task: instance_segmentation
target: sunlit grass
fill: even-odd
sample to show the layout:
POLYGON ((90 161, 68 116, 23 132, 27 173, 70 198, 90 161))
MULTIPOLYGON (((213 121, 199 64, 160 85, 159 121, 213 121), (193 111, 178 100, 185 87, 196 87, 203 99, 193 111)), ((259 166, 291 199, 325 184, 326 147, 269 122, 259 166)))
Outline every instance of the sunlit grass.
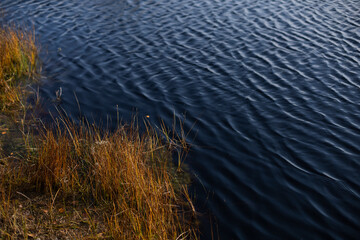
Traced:
MULTIPOLYGON (((15 207, 19 198, 31 199, 30 195, 41 196, 48 196, 42 199, 48 222, 50 217, 56 219, 61 211, 83 211, 87 214, 80 219, 89 227, 87 231, 82 230, 82 238, 92 235, 106 237, 113 239, 196 239, 195 211, 187 191, 188 180, 180 170, 172 162, 172 152, 181 150, 181 139, 172 138, 170 142, 160 136, 169 134, 156 131, 147 124, 147 130, 142 135, 135 124, 127 125, 119 124, 117 129, 113 132, 105 131, 85 121, 74 123, 66 117, 55 118, 53 126, 49 127, 42 126, 32 144, 27 144, 27 152, 21 156, 16 154, 2 158, 3 164, 1 168, 0 200, 2 205, 7 207, 0 207, 0 221, 4 221, 7 231, 1 236, 23 236, 25 230, 29 230, 26 224, 34 228, 32 221, 20 218, 23 209, 15 207), (65 204, 54 210, 59 203, 65 204), (72 206, 73 202, 78 202, 77 206, 72 206), (19 158, 20 162, 15 161, 19 158)), ((71 224, 71 220, 63 222, 65 231, 71 224)), ((32 204, 39 204, 34 200, 30 200, 30 209, 32 204)), ((53 225, 47 223, 48 227, 53 225)))
POLYGON ((33 31, 22 31, 15 27, 0 27, 0 110, 4 113, 15 113, 22 107, 22 103, 26 94, 24 94, 25 89, 24 85, 28 79, 34 79, 39 66, 38 61, 38 50, 35 43, 35 36, 33 31))
POLYGON ((187 201, 187 192, 186 185, 178 183, 184 180, 179 179, 171 161, 171 152, 180 145, 174 143, 179 141, 173 138, 172 143, 162 140, 158 133, 149 126, 144 134, 140 134, 138 128, 135 124, 118 126, 117 130, 112 133, 100 129, 84 121, 76 124, 64 117, 55 120, 55 132, 44 127, 36 147, 37 151, 32 161, 31 178, 32 183, 41 189, 51 192, 58 191, 63 197, 76 196, 107 207, 108 214, 106 219, 111 235, 118 239, 176 239, 180 236, 194 236, 194 230, 186 219, 187 211, 192 210, 191 203, 187 201))

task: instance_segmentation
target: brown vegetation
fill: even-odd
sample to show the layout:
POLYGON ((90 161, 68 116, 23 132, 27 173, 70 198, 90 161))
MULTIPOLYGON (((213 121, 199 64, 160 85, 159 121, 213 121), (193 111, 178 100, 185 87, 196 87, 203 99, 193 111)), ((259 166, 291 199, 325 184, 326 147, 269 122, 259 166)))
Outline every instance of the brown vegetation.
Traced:
POLYGON ((2 27, 0 30, 0 109, 2 113, 11 113, 15 114, 19 112, 24 105, 23 104, 24 98, 26 97, 24 84, 30 79, 34 81, 38 68, 38 51, 36 47, 33 31, 22 31, 14 27, 2 27))

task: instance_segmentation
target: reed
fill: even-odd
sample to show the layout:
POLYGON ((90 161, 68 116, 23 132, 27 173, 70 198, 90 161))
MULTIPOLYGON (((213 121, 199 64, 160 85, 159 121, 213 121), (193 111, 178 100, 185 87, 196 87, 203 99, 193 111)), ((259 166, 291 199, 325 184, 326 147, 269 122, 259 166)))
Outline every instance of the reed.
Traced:
MULTIPOLYGON (((188 178, 181 169, 181 158, 186 155, 187 147, 183 132, 179 135, 171 133, 164 125, 159 129, 152 128, 149 123, 145 121, 146 131, 141 131, 136 123, 118 125, 116 131, 108 131, 88 122, 84 119, 76 123, 63 113, 47 125, 40 123, 33 127, 27 126, 28 131, 22 126, 18 132, 22 134, 21 143, 10 144, 11 138, 3 138, 11 135, 0 122, 0 146, 0 227, 0 238, 5 239, 33 238, 50 239, 56 238, 87 239, 197 239, 197 230, 195 220, 195 211, 187 190, 188 178), (178 167, 172 161, 174 153, 179 156, 178 167)), ((26 81, 34 79, 38 71, 37 50, 33 33, 25 33, 13 28, 2 28, 0 32, 0 95, 1 101, 0 116, 19 111, 26 111, 26 81)), ((19 115, 14 114, 19 122, 19 115)))

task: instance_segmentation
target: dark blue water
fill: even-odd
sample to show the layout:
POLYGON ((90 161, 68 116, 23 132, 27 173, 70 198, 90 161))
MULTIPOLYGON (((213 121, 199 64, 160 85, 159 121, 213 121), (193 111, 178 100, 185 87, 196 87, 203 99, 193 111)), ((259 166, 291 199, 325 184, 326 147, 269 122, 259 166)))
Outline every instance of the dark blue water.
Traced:
POLYGON ((141 118, 150 114, 150 120, 156 125, 162 118, 170 127, 174 114, 185 121, 185 131, 192 129, 187 140, 193 144, 192 151, 186 161, 194 178, 192 193, 196 198, 196 205, 201 215, 203 239, 210 239, 211 230, 215 238, 228 239, 360 239, 360 0, 354 0, 109 0, 1 0, 0 6, 7 11, 1 22, 15 22, 27 26, 34 25, 42 50, 45 77, 41 89, 41 96, 48 102, 55 98, 55 91, 61 86, 63 90, 62 107, 74 117, 79 114, 75 93, 80 103, 82 114, 97 119, 116 118, 117 109, 124 120, 129 120, 135 112, 141 118))

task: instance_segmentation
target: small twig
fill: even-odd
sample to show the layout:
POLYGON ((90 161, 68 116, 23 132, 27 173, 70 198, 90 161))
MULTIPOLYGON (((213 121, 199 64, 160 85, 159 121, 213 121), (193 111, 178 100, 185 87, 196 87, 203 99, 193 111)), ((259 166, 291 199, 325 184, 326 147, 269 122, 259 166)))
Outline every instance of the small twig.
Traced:
POLYGON ((187 231, 184 232, 177 237, 176 240, 179 240, 179 239, 186 239, 186 237, 188 236, 188 232, 187 231), (185 235, 184 237, 181 236, 185 235), (186 235, 185 234, 186 234, 186 235))
POLYGON ((26 198, 31 201, 31 199, 24 194, 18 191, 15 193, 17 193, 22 196, 26 198))
POLYGON ((54 197, 52 200, 53 200, 51 205, 53 206, 57 196, 61 188, 59 188, 54 197))
POLYGON ((149 151, 145 151, 143 152, 144 154, 147 153, 151 153, 156 151, 157 150, 164 148, 166 146, 162 146, 158 147, 149 151))

